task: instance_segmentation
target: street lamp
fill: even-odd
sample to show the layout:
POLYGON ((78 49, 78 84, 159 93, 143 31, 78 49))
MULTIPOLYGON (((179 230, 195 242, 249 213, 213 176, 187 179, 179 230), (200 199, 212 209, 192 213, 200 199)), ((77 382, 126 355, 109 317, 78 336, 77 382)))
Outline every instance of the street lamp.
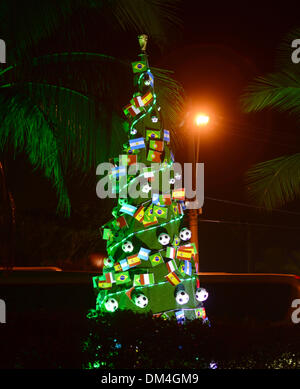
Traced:
MULTIPOLYGON (((193 135, 193 178, 193 182, 197 183, 196 182, 196 165, 199 160, 200 135, 201 131, 201 127, 205 126, 209 123, 210 119, 209 115, 202 113, 198 113, 195 117, 194 123, 197 125, 192 129, 193 135)), ((191 233, 192 233, 191 242, 194 243, 197 249, 197 253, 199 251, 198 246, 198 216, 201 212, 201 209, 189 209, 189 222, 191 233)), ((198 272, 199 270, 199 254, 195 255, 195 260, 198 264, 198 272)))

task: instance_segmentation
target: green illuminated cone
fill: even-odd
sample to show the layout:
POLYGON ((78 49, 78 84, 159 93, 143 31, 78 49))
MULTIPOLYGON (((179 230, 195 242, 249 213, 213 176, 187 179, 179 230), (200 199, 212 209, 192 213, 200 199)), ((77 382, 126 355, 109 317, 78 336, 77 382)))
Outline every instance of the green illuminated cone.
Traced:
MULTIPOLYGON (((158 187, 159 193, 152 193, 151 189, 154 184, 155 175, 151 169, 151 162, 159 162, 161 172, 169 173, 169 177, 174 177, 172 169, 174 159, 170 149, 170 132, 163 127, 161 113, 155 91, 155 80, 148 65, 147 56, 144 51, 140 54, 141 60, 133 62, 133 77, 136 90, 133 97, 123 110, 129 123, 129 141, 120 152, 122 165, 127 167, 136 163, 143 163, 146 167, 144 171, 131 176, 126 185, 129 187, 135 183, 139 175, 144 175, 143 193, 145 197, 118 199, 118 204, 113 211, 114 219, 102 226, 104 233, 103 237, 107 242, 107 251, 109 260, 103 270, 103 274, 111 274, 94 283, 97 299, 96 314, 106 311, 113 311, 110 306, 118 301, 118 309, 139 312, 150 312, 154 315, 180 319, 205 319, 205 310, 201 301, 196 298, 197 273, 194 261, 195 247, 189 244, 189 229, 182 233, 185 207, 184 196, 184 188, 177 188, 175 178, 171 181, 169 193, 163 192, 161 182, 158 187), (107 279, 116 281, 107 285, 107 279)), ((116 166, 115 171, 120 184, 117 188, 122 189, 120 169, 116 166)))

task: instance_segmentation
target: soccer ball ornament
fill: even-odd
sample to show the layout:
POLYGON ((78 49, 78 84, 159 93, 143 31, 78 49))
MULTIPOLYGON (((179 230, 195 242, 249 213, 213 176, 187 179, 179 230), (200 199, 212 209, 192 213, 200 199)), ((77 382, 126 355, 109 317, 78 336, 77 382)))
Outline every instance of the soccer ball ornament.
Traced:
POLYGON ((134 298, 134 301, 135 305, 139 307, 140 308, 145 308, 148 304, 148 299, 145 295, 140 293, 141 294, 137 294, 134 298))
POLYGON ((197 288, 195 295, 197 301, 202 302, 204 302, 208 297, 208 293, 206 289, 202 288, 197 288))
POLYGON ((187 292, 183 289, 179 290, 178 290, 175 296, 176 302, 181 305, 187 304, 189 300, 189 296, 187 292))
POLYGON ((108 298, 105 303, 104 306, 105 304, 105 309, 109 312, 115 312, 118 308, 118 304, 117 300, 116 300, 113 298, 108 298))
POLYGON ((165 233, 161 233, 158 237, 158 242, 162 245, 164 246, 169 244, 170 240, 170 236, 169 235, 165 233))
POLYGON ((111 258, 105 258, 104 261, 104 267, 109 268, 113 266, 114 264, 114 260, 111 258))
POLYGON ((122 250, 126 253, 131 253, 133 251, 134 247, 131 241, 127 241, 125 242, 124 242, 122 246, 122 250))
POLYGON ((188 229, 188 228, 185 228, 181 229, 181 230, 179 234, 180 239, 184 241, 187 241, 191 239, 191 230, 188 229))
POLYGON ((170 178, 169 180, 169 184, 175 184, 175 178, 170 178))

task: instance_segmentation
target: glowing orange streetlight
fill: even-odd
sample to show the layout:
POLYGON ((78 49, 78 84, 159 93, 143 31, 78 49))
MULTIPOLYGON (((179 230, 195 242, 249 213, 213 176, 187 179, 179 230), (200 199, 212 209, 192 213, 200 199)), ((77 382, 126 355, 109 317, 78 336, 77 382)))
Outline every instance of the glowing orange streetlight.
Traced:
MULTIPOLYGON (((192 234, 191 242, 195 244, 198 252, 198 216, 201 212, 201 209, 189 209, 189 223, 192 234)), ((193 136, 193 163, 194 167, 193 170, 194 172, 193 177, 195 181, 196 167, 199 159, 200 137, 200 128, 199 131, 194 131, 193 136)), ((207 114, 203 113, 198 113, 195 117, 194 122, 197 127, 202 127, 206 126, 209 122, 210 118, 207 114)), ((195 260, 198 264, 198 272, 199 270, 199 259, 198 254, 195 256, 195 260)), ((198 281, 197 282, 197 288, 198 286, 198 281)))
POLYGON ((203 126, 207 125, 210 119, 211 118, 207 115, 202 113, 200 114, 198 114, 195 119, 195 122, 197 126, 203 126))

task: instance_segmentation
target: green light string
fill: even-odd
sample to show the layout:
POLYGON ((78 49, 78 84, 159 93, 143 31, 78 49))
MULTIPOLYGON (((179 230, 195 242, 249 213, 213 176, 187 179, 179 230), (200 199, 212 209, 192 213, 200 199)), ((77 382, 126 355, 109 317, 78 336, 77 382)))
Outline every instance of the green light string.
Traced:
POLYGON ((160 224, 154 226, 141 230, 134 232, 133 232, 119 242, 115 243, 114 245, 107 248, 108 254, 110 254, 113 249, 121 244, 125 241, 129 239, 131 236, 143 233, 147 231, 149 231, 153 229, 158 229, 156 228, 162 227, 170 223, 180 220, 184 217, 184 215, 180 215, 179 217, 172 219, 170 221, 160 224))
MULTIPOLYGON (((126 293, 125 292, 125 290, 121 290, 123 291, 120 291, 108 294, 104 297, 99 305, 98 309, 95 310, 101 310, 101 308, 104 303, 107 299, 108 298, 122 294, 126 293)), ((169 283, 168 281, 163 281, 149 285, 145 285, 136 287, 135 289, 140 290, 140 289, 149 288, 156 286, 163 285, 169 283)), ((197 277, 190 277, 188 278, 184 279, 180 282, 192 281, 197 279, 197 277)))

